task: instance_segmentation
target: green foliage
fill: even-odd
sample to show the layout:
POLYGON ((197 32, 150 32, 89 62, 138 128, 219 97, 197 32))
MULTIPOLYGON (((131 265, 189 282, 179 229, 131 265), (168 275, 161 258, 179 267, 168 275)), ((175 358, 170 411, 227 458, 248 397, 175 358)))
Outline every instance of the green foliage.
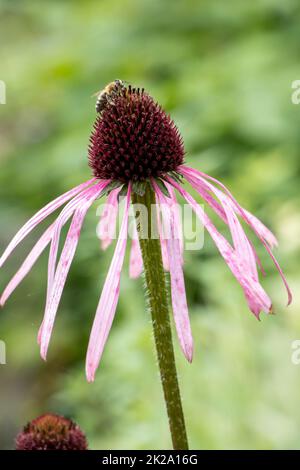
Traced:
MULTIPOLYGON (((278 275, 262 248, 258 249, 268 274, 263 283, 274 300, 275 316, 263 316, 260 323, 249 312, 240 289, 207 236, 203 250, 185 254, 185 273, 195 346, 195 358, 192 365, 187 364, 176 345, 176 351, 191 448, 299 448, 300 410, 299 403, 300 367, 291 363, 291 342, 300 336, 299 302, 296 295, 299 282, 299 183, 300 107, 291 103, 291 83, 299 78, 299 4, 296 0, 228 1, 109 0, 77 2, 47 1, 0 2, 1 78, 7 85, 7 105, 0 105, 0 206, 1 218, 0 247, 4 248, 17 229, 39 208, 60 194, 90 177, 87 161, 87 145, 95 115, 93 94, 117 77, 146 89, 173 117, 184 138, 187 164, 211 174, 227 184, 242 204, 266 222, 279 238, 278 256, 295 294, 295 302, 289 309, 285 309, 285 294, 278 275)), ((152 343, 151 326, 144 304, 141 280, 128 279, 128 261, 124 267, 118 311, 94 385, 87 384, 84 375, 84 357, 95 310, 113 251, 101 252, 95 230, 98 222, 95 205, 87 217, 59 310, 47 362, 43 363, 39 356, 36 337, 45 302, 47 254, 43 256, 1 312, 1 339, 7 342, 7 366, 0 366, 1 382, 0 448, 11 448, 18 429, 37 415, 50 411, 71 416, 87 434, 92 448, 158 448, 171 447, 152 343)), ((37 229, 17 250, 1 271, 1 289, 20 265, 41 230, 37 229)))

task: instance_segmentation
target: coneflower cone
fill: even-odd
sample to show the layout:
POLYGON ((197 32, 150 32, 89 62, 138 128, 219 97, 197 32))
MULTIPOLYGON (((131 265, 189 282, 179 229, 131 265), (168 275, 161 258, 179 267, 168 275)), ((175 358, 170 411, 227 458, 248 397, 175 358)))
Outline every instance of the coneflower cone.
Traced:
POLYGON ((109 179, 126 183, 130 181, 143 181, 151 177, 157 178, 175 170, 183 163, 184 153, 183 141, 176 126, 172 120, 153 99, 153 98, 143 91, 129 87, 120 93, 111 103, 109 101, 103 112, 97 117, 90 140, 89 153, 89 164, 93 171, 94 176, 100 179, 109 179))
POLYGON ((33 420, 24 427, 23 431, 19 433, 16 439, 16 450, 87 450, 87 441, 85 436, 77 424, 67 418, 53 414, 45 414, 33 420))

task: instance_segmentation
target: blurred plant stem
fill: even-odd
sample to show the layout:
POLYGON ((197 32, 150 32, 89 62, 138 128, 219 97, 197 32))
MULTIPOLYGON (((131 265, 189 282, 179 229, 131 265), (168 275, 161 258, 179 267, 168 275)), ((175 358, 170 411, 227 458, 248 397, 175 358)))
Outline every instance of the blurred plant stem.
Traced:
POLYGON ((132 197, 132 201, 135 206, 135 214, 143 260, 146 286, 146 293, 151 313, 154 336, 162 385, 165 399, 173 445, 174 450, 188 449, 188 444, 176 368, 169 314, 168 299, 168 295, 163 267, 160 240, 158 236, 157 223, 157 216, 155 195, 151 186, 147 184, 144 196, 133 193, 132 197))

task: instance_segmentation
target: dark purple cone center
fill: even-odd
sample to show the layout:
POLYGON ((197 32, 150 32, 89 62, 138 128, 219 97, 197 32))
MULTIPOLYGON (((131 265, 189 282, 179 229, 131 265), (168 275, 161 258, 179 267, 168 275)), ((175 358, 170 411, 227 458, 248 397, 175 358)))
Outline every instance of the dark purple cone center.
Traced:
POLYGON ((171 119, 149 95, 138 89, 129 88, 121 91, 121 94, 108 103, 102 113, 98 115, 90 138, 89 155, 89 163, 95 176, 102 179, 110 179, 125 183, 129 181, 143 181, 150 177, 163 177, 166 173, 177 170, 178 166, 183 163, 184 155, 184 148, 182 139, 177 128, 171 119))
POLYGON ((79 426, 72 421, 62 416, 51 414, 47 414, 39 417, 29 423, 25 426, 23 431, 19 433, 16 439, 16 450, 87 450, 87 442, 85 436, 80 429, 79 426))

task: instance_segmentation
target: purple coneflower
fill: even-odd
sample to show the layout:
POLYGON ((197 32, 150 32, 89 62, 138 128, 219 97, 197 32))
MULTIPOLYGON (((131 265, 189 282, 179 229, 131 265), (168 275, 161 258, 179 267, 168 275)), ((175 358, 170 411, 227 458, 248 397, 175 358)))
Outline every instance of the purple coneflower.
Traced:
POLYGON ((21 432, 16 436, 16 450, 29 451, 54 450, 87 450, 87 441, 85 436, 77 424, 68 418, 50 413, 38 417, 27 424, 21 432))
MULTIPOLYGON (((152 201, 162 210, 157 219, 161 252, 157 254, 157 267, 162 259, 164 268, 170 272, 171 295, 175 325, 182 350, 188 360, 192 361, 193 347, 185 290, 182 263, 182 236, 179 221, 175 190, 179 193, 192 208, 212 238, 221 255, 242 288, 250 309, 258 319, 260 312, 272 313, 272 302, 260 283, 257 266, 262 269, 256 250, 241 227, 240 218, 252 229, 269 254, 280 274, 288 292, 288 304, 291 300, 291 293, 281 269, 272 252, 272 248, 277 245, 276 237, 256 217, 241 207, 229 191, 222 183, 202 172, 184 165, 184 148, 182 139, 173 121, 145 91, 124 86, 110 97, 97 117, 90 140, 89 161, 94 177, 67 192, 44 207, 21 228, 6 249, 0 260, 1 267, 15 247, 41 222, 54 211, 66 204, 54 223, 46 230, 2 294, 0 301, 3 306, 9 296, 30 270, 42 251, 50 244, 46 309, 38 337, 42 356, 45 360, 57 310, 69 269, 75 253, 85 215, 95 200, 108 193, 107 207, 102 216, 99 229, 103 249, 112 242, 107 229, 115 225, 120 194, 125 195, 125 209, 115 250, 97 309, 89 341, 86 364, 87 380, 93 380, 113 321, 119 296, 120 278, 126 249, 130 201, 137 202, 148 192, 153 194, 152 201), (190 184, 230 229, 232 244, 219 232, 208 216, 183 186, 184 181, 190 184), (70 218, 71 223, 59 261, 57 261, 58 247, 61 230, 70 218), (163 234, 165 229, 171 235, 166 239, 163 234)), ((146 248, 136 234, 132 241, 130 260, 130 276, 137 277, 141 272, 147 256, 146 248)), ((145 273, 147 287, 151 292, 151 284, 155 276, 145 273)))

